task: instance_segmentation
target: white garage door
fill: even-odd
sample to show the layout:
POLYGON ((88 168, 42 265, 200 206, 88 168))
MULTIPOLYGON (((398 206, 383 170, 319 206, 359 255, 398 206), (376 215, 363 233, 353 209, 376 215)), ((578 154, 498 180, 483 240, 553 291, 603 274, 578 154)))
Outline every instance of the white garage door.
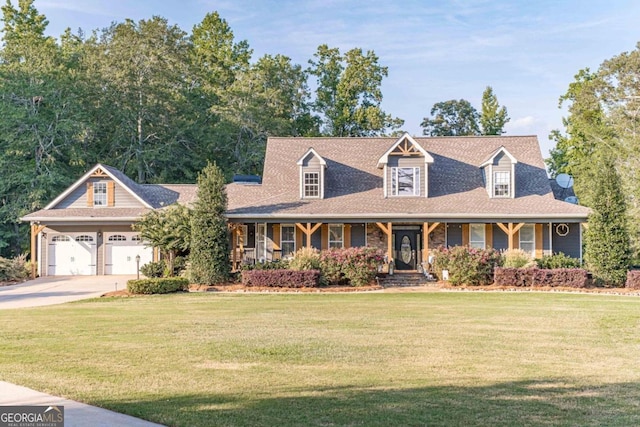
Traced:
POLYGON ((105 274, 112 275, 126 274, 129 275, 137 273, 137 267, 136 256, 140 256, 139 266, 142 266, 152 261, 153 257, 153 249, 144 245, 146 244, 141 240, 139 235, 132 233, 123 232, 121 233, 114 233, 106 235, 105 244, 105 274))
POLYGON ((51 236, 48 247, 48 275, 96 275, 96 233, 78 233, 76 234, 60 234, 51 236))

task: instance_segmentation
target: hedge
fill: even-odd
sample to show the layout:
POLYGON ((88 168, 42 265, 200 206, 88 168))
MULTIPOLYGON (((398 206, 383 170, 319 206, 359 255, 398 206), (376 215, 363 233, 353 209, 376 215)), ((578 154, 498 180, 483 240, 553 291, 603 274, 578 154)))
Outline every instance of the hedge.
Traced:
POLYGON ((292 288, 313 287, 318 287, 320 280, 320 272, 317 270, 308 270, 298 271, 282 269, 274 270, 254 270, 242 271, 241 276, 242 284, 248 287, 288 287, 292 288))
POLYGON ((153 278, 128 280, 127 285, 127 291, 133 294, 161 294, 187 290, 189 285, 189 280, 182 277, 169 277, 167 278, 153 278))
POLYGON ((495 269, 494 280, 494 284, 500 286, 533 287, 560 287, 583 288, 587 287, 591 282, 587 270, 576 268, 545 269, 531 268, 505 268, 499 267, 495 269))
POLYGON ((626 285, 625 283, 626 288, 635 289, 640 289, 640 270, 632 270, 627 272, 626 285))

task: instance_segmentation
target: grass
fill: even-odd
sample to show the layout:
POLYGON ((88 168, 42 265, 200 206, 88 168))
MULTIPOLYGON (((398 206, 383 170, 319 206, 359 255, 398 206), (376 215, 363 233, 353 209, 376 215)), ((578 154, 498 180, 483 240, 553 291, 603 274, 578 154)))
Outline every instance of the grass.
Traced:
POLYGON ((190 294, 95 300, 50 307, 0 312, 0 379, 173 426, 390 426, 452 425, 457 426, 640 425, 640 298, 634 297, 549 293, 453 293, 285 294, 190 294))

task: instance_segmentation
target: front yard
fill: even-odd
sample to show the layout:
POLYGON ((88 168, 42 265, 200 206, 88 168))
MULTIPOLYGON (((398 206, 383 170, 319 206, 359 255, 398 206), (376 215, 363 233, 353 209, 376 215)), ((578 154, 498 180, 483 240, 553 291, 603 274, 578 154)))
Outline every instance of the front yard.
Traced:
POLYGON ((552 293, 487 293, 435 292, 427 293, 273 294, 189 294, 93 300, 53 307, 0 311, 0 379, 169 425, 184 426, 303 425, 307 426, 472 425, 617 425, 640 425, 640 297, 552 293))

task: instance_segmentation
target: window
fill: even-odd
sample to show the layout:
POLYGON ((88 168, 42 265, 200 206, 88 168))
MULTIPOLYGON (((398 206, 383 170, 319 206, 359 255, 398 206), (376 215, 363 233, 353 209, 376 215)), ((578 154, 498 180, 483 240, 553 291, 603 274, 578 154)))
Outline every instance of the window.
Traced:
POLYGON ((420 196, 420 167, 391 167, 392 195, 397 196, 420 196))
POLYGON ((510 172, 503 171, 499 171, 494 173, 494 197, 510 197, 510 172))
POLYGON ((53 243, 54 242, 66 242, 71 241, 70 237, 66 235, 57 235, 52 238, 53 243))
POLYGON ((281 230, 281 247, 282 257, 285 257, 293 255, 295 251, 295 225, 282 225, 281 230))
POLYGON ((141 242, 142 240, 140 235, 135 235, 133 236, 132 236, 131 240, 137 242, 141 242))
POLYGON ((122 235, 111 235, 110 237, 109 235, 108 241, 125 241, 127 240, 126 236, 122 235))
POLYGON ((329 248, 344 248, 344 228, 342 224, 329 224, 328 230, 329 234, 329 248))
POLYGON ((266 226, 263 222, 263 224, 256 224, 256 256, 257 260, 264 262, 267 258, 266 233, 266 226))
POLYGON ((319 172, 304 172, 304 197, 320 197, 320 189, 319 172))
POLYGON ((485 224, 470 224, 470 237, 469 244, 471 248, 485 249, 485 224))
POLYGON ((107 182, 95 182, 93 185, 93 202, 94 206, 107 206, 107 182))
POLYGON ((532 223, 528 225, 524 225, 519 231, 520 249, 534 256, 535 256, 535 227, 532 223))

